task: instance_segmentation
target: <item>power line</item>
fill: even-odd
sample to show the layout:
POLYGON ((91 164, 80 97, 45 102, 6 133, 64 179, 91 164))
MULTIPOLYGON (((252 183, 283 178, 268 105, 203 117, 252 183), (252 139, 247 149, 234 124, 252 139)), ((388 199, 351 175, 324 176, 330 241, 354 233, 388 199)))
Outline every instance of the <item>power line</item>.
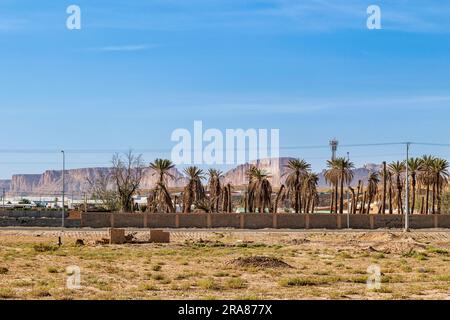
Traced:
MULTIPOLYGON (((94 154, 111 153, 125 153, 131 150, 136 153, 164 153, 171 152, 173 149, 162 149, 154 148, 136 149, 130 148, 132 149, 67 149, 66 153, 77 154, 86 154, 90 153, 94 154)), ((418 142, 382 142, 380 143, 369 143, 347 144, 341 144, 340 148, 364 147, 379 146, 389 146, 404 145, 408 144, 412 145, 435 146, 450 147, 450 144, 442 143, 418 142)), ((60 149, 0 149, 0 153, 28 153, 33 154, 60 153, 60 149)), ((299 145, 297 146, 282 146, 278 148, 281 150, 310 149, 328 149, 330 145, 299 145)), ((259 149, 241 148, 231 149, 235 151, 244 150, 257 150, 259 149)), ((193 152, 201 150, 190 148, 189 151, 193 152)))

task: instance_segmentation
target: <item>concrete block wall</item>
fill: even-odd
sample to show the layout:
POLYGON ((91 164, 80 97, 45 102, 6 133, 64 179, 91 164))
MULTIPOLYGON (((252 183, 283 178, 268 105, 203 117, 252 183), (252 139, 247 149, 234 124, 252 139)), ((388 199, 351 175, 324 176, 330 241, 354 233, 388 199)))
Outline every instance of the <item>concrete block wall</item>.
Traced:
MULTIPOLYGON (((273 228, 278 229, 342 229, 347 228, 347 215, 333 214, 259 214, 255 213, 237 214, 233 213, 209 214, 185 214, 181 213, 173 214, 159 213, 155 214, 151 213, 81 213, 81 226, 96 228, 114 227, 119 228, 131 227, 140 228, 226 228, 259 229, 273 228)), ((404 217, 399 215, 357 215, 349 215, 349 228, 354 229, 404 228, 404 217)), ((437 228, 450 228, 450 215, 415 215, 410 217, 410 227, 414 229, 437 228)))

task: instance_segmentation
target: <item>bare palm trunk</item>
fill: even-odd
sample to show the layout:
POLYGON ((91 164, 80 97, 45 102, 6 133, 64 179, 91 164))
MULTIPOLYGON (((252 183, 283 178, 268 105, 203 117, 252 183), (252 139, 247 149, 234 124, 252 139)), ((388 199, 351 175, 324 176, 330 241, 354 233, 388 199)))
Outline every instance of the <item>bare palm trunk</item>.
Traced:
POLYGON ((435 214, 436 213, 435 209, 436 199, 436 183, 433 183, 433 187, 432 194, 433 192, 432 203, 432 214, 435 214))
POLYGON ((420 213, 423 214, 424 214, 425 206, 424 208, 425 199, 422 195, 421 200, 421 206, 420 213))
POLYGON ((298 203, 299 211, 301 214, 302 210, 302 201, 303 201, 301 193, 301 186, 298 186, 297 192, 298 194, 298 203))
POLYGON ((387 174, 386 161, 384 161, 383 164, 383 195, 382 200, 381 213, 384 214, 386 213, 386 200, 387 178, 387 174))
POLYGON ((277 193, 274 205, 273 213, 276 214, 278 210, 279 200, 284 190, 285 186, 283 185, 282 184, 278 193, 277 193))
POLYGON ((340 214, 343 214, 344 210, 344 171, 341 172, 340 185, 340 214))
POLYGON ((355 210, 355 202, 356 204, 355 197, 355 191, 352 187, 348 187, 350 188, 351 196, 351 200, 352 198, 351 202, 352 204, 351 203, 352 208, 351 209, 351 213, 356 213, 354 212, 355 210))
POLYGON ((334 213, 338 213, 338 183, 336 183, 335 187, 334 202, 335 206, 334 211, 334 213))
POLYGON ((227 212, 230 213, 232 212, 232 204, 231 189, 231 185, 229 184, 227 184, 227 201, 228 199, 227 206, 227 212))
POLYGON ((333 186, 330 199, 330 213, 333 213, 334 205, 334 186, 333 186))
POLYGON ((365 210, 366 198, 367 193, 368 192, 364 191, 362 203, 361 212, 363 214, 365 214, 365 210))
POLYGON ((357 207, 358 205, 361 192, 361 182, 363 181, 359 180, 358 182, 357 193, 355 201, 355 205, 353 209, 353 213, 356 214, 357 212, 357 207))
POLYGON ((429 212, 429 202, 430 186, 428 182, 427 184, 426 195, 425 210, 425 214, 428 214, 429 212))
POLYGON ((416 202, 416 177, 414 173, 412 176, 412 199, 411 214, 415 214, 414 213, 416 202))

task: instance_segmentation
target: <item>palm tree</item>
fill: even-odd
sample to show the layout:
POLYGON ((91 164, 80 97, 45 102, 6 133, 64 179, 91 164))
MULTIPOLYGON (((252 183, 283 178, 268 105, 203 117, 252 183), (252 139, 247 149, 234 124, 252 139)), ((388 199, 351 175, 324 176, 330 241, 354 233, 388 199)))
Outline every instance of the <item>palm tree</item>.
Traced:
POLYGON ((426 186, 426 190, 425 207, 424 213, 427 214, 429 213, 429 204, 430 188, 433 183, 434 179, 433 168, 435 157, 427 155, 422 156, 422 170, 420 176, 420 180, 422 184, 426 186))
POLYGON ((305 175, 304 182, 304 189, 306 201, 305 204, 305 213, 309 213, 311 208, 311 212, 314 212, 315 202, 318 193, 317 188, 319 180, 319 175, 315 173, 309 172, 305 175))
POLYGON ((187 213, 191 212, 191 205, 205 201, 205 192, 201 180, 205 179, 204 174, 202 170, 195 166, 191 166, 184 169, 184 174, 188 177, 189 181, 187 185, 185 186, 183 196, 183 202, 184 212, 187 213))
POLYGON ((379 173, 375 172, 373 172, 369 174, 368 181, 367 193, 368 201, 368 206, 367 213, 370 214, 371 205, 372 201, 377 194, 378 190, 378 184, 380 181, 379 173))
POLYGON ((328 169, 326 170, 325 171, 324 176, 326 181, 332 188, 332 192, 330 204, 330 213, 334 213, 333 212, 337 213, 338 191, 338 185, 340 176, 340 172, 338 166, 337 159, 332 159, 334 160, 329 160, 327 161, 327 165, 328 169))
POLYGON ((222 172, 219 170, 213 169, 209 169, 208 172, 209 177, 208 186, 210 198, 210 207, 212 212, 219 212, 219 203, 222 192, 222 189, 220 180, 223 176, 222 172))
POLYGON ((223 187, 221 191, 222 197, 222 211, 225 212, 231 213, 232 211, 232 207, 231 188, 231 184, 229 183, 223 187))
POLYGON ((155 187, 148 198, 148 209, 152 212, 169 212, 174 213, 176 209, 173 204, 171 197, 167 189, 167 184, 169 179, 175 179, 175 176, 170 172, 175 166, 170 160, 164 159, 156 159, 148 166, 156 172, 153 173, 158 175, 158 179, 155 187))
POLYGON ((270 212, 271 208, 271 202, 272 188, 268 179, 271 176, 265 171, 255 167, 252 167, 248 172, 250 180, 249 196, 250 195, 249 199, 249 203, 251 203, 253 208, 258 208, 258 213, 264 213, 267 207, 270 212))
POLYGON ((441 213, 441 195, 443 187, 448 182, 449 174, 449 163, 446 159, 436 158, 433 162, 432 169, 432 173, 434 174, 433 195, 433 213, 435 213, 435 207, 434 203, 435 203, 434 199, 436 198, 437 204, 437 213, 441 213))
POLYGON ((299 213, 301 211, 302 203, 301 194, 302 190, 303 180, 306 175, 312 166, 303 159, 291 159, 285 167, 288 169, 287 172, 286 184, 290 194, 294 197, 294 207, 295 213, 299 213))
POLYGON ((411 210, 410 214, 414 214, 414 211, 416 203, 416 192, 417 178, 420 174, 423 168, 423 160, 419 158, 410 158, 408 161, 408 171, 411 178, 412 197, 411 206, 411 210))
POLYGON ((325 173, 325 178, 329 181, 335 185, 335 197, 336 213, 338 208, 337 203, 338 198, 337 197, 338 183, 340 183, 340 191, 339 212, 342 214, 344 210, 344 184, 350 184, 353 178, 353 174, 352 169, 354 168, 354 164, 346 158, 335 158, 337 159, 327 161, 327 165, 329 169, 325 173))
POLYGON ((403 214, 402 199, 402 178, 401 180, 402 175, 406 168, 405 166, 405 162, 396 161, 389 164, 389 171, 396 177, 397 199, 397 207, 398 213, 399 213, 403 214))
POLYGON ((275 198, 273 213, 276 214, 278 211, 278 206, 279 202, 284 200, 285 196, 285 186, 286 185, 282 184, 276 196, 276 200, 275 198))

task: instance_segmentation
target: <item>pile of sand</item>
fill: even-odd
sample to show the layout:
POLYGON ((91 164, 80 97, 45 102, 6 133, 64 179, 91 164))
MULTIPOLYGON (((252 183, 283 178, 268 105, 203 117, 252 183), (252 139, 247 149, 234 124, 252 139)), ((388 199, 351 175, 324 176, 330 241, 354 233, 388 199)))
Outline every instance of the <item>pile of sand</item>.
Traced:
POLYGON ((241 257, 228 262, 230 264, 241 267, 252 267, 273 268, 291 268, 293 267, 279 259, 271 257, 261 256, 253 256, 249 257, 241 257))
POLYGON ((405 254, 412 251, 420 251, 426 249, 427 245, 423 243, 418 241, 412 236, 408 234, 400 233, 385 232, 381 233, 372 233, 368 232, 363 234, 359 236, 359 240, 363 242, 370 243, 369 249, 372 251, 382 252, 388 254, 405 254))

